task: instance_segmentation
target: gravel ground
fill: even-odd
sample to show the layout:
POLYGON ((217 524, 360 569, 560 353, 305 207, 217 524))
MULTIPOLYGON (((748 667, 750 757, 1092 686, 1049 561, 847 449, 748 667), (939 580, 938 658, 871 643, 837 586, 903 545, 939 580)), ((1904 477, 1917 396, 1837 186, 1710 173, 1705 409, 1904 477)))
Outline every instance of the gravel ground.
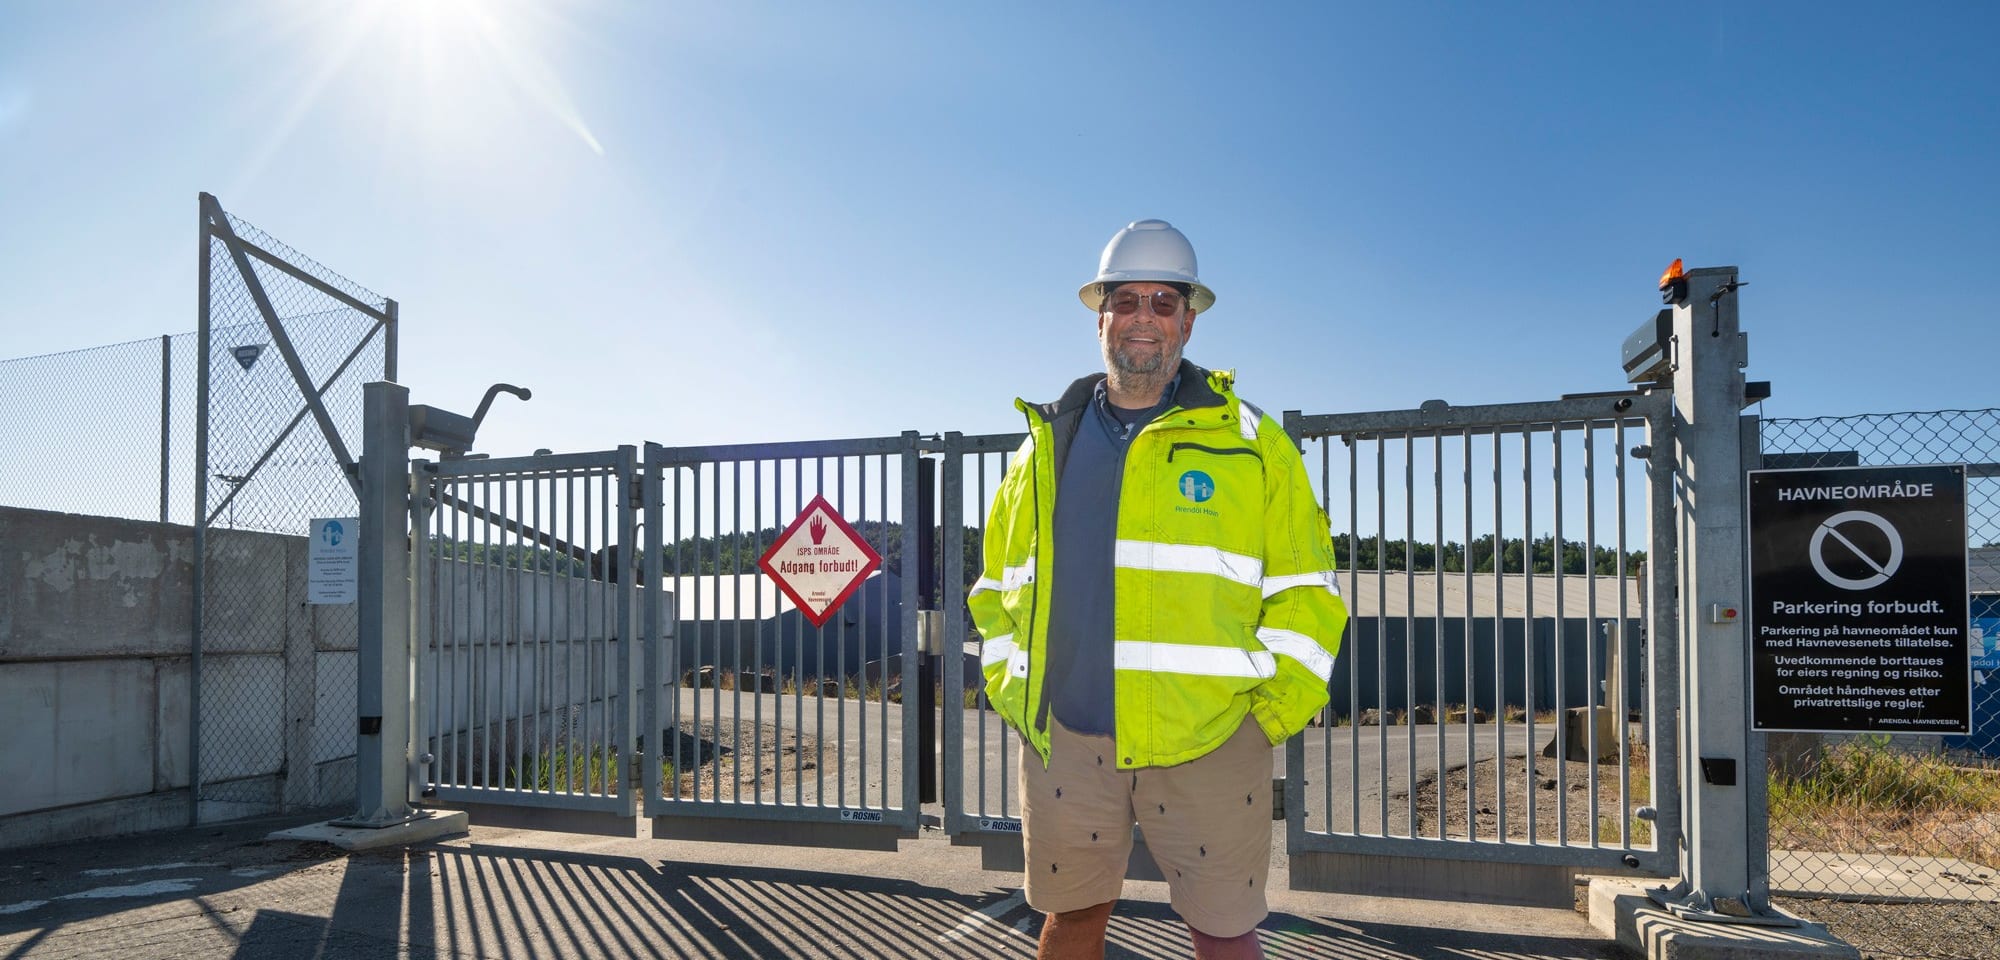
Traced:
POLYGON ((1825 924, 1828 929, 1861 951, 1864 958, 1923 958, 1939 960, 1992 960, 2000 957, 2000 905, 1985 902, 1900 904, 1778 898, 1773 902, 1788 912, 1825 924))
MULTIPOLYGON (((1773 901, 1784 910, 1827 926, 1837 936, 1858 948, 1867 960, 2000 960, 2000 904, 1988 902, 1938 903, 1882 903, 1777 897, 1773 901)), ((1470 822, 1484 838, 1497 834, 1496 760, 1474 764, 1474 800, 1469 818, 1465 801, 1466 771, 1462 768, 1447 771, 1445 821, 1446 835, 1464 837, 1470 822)), ((1539 840, 1554 840, 1558 825, 1556 763, 1551 758, 1535 757, 1536 833, 1539 840)), ((1570 760, 1563 765, 1569 799, 1566 812, 1571 843, 1587 839, 1591 814, 1587 787, 1590 764, 1570 760)), ((1526 800, 1530 782, 1525 757, 1509 758, 1504 778, 1508 807, 1508 837, 1523 840, 1527 834, 1526 800)), ((1619 808, 1616 765, 1598 766, 1601 842, 1614 843, 1619 808)), ((1437 822, 1437 783, 1434 775, 1419 781, 1417 791, 1418 833, 1434 836, 1437 822)), ((1390 804, 1391 833, 1407 829, 1407 805, 1390 804)), ((1587 894, 1579 887, 1576 910, 1588 913, 1587 894)), ((1641 844, 1651 841, 1641 832, 1641 844)))

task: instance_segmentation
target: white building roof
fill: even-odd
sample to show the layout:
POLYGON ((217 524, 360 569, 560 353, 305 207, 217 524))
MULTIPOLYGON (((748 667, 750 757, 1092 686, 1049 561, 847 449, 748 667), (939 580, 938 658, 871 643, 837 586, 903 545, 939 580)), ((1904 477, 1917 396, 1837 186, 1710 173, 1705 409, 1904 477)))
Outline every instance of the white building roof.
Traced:
MULTIPOLYGON (((1575 618, 1640 618, 1642 582, 1630 576, 1625 580, 1624 608, 1621 612, 1619 581, 1615 576, 1563 575, 1537 575, 1503 574, 1497 581, 1493 573, 1473 573, 1469 588, 1464 573, 1445 573, 1442 584, 1444 617, 1465 617, 1469 592, 1473 618, 1494 616, 1497 593, 1499 614, 1504 617, 1525 617, 1532 598, 1533 616, 1575 618)), ((1431 618, 1438 615, 1439 575, 1420 573, 1358 571, 1340 573, 1339 585, 1352 617, 1431 618)))

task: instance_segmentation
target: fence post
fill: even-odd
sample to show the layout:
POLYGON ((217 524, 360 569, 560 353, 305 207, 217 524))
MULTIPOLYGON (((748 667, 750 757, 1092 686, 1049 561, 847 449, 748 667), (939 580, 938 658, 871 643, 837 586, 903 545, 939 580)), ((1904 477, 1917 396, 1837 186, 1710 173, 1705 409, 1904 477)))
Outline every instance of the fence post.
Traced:
POLYGON ((359 516, 357 718, 357 804, 355 816, 335 823, 346 826, 387 827, 414 819, 408 800, 411 757, 411 681, 409 660, 411 647, 409 520, 409 389, 387 381, 364 384, 364 433, 359 516))
MULTIPOLYGON (((937 737, 938 701, 936 689, 941 623, 927 617, 919 628, 927 642, 919 650, 917 685, 919 739, 918 770, 920 802, 930 803, 938 801, 937 762, 937 737)), ((920 617, 937 609, 937 559, 936 460, 920 456, 914 459, 917 465, 918 495, 916 530, 904 538, 904 574, 909 575, 910 543, 914 538, 920 617)))
POLYGON ((199 196, 198 316, 197 341, 195 467, 192 551, 194 568, 191 589, 191 626, 189 684, 189 826, 198 826, 202 785, 202 651, 206 596, 206 553, 210 415, 211 285, 212 259, 211 208, 219 211, 212 196, 202 192, 199 196))
POLYGON ((160 460, 159 479, 160 489, 159 522, 165 525, 169 520, 170 476, 171 373, 171 335, 162 335, 161 340, 160 460))
POLYGON ((1675 457, 1679 483, 1681 588, 1678 603, 1684 677, 1681 708, 1685 757, 1682 780, 1685 835, 1681 883, 1661 896, 1675 912, 1713 919, 1758 922, 1769 909, 1753 895, 1751 841, 1748 779, 1765 773, 1749 766, 1747 640, 1737 615, 1747 594, 1743 442, 1739 419, 1746 398, 1741 368, 1747 364, 1747 342, 1739 331, 1736 267, 1694 269, 1686 275, 1686 298, 1674 306, 1675 369, 1672 374, 1679 437, 1675 457))

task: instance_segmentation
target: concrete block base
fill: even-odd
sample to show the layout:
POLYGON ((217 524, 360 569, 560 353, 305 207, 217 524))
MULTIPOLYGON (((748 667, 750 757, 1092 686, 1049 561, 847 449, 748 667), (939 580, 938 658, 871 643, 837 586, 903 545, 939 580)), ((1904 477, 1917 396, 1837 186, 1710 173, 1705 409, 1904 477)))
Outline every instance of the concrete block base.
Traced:
POLYGON ((468 818, 466 812, 445 810, 420 810, 416 818, 408 822, 380 828, 367 828, 334 826, 331 820, 274 832, 268 839, 321 842, 328 843, 351 852, 418 844, 442 837, 461 835, 468 831, 468 818))
POLYGON ((1644 891, 1654 883, 1612 878, 1592 878, 1589 887, 1589 915, 1592 925, 1607 938, 1614 939, 1622 948, 1648 960, 1751 960, 1755 958, 1825 958, 1829 960, 1860 960, 1857 949, 1833 936, 1825 927, 1807 922, 1795 927, 1773 927, 1699 921, 1680 918, 1655 904, 1644 891))

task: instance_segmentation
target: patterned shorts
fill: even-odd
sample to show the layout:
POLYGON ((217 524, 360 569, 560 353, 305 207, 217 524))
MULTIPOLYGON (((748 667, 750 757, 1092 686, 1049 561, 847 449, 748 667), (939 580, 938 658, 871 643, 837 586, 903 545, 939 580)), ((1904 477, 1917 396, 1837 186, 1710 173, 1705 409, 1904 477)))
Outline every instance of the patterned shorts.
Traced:
POLYGON ((1120 771, 1116 768, 1114 738, 1072 732, 1051 717, 1051 764, 1045 769, 1034 749, 1021 750, 1027 901, 1048 914, 1075 910, 1119 899, 1133 843, 1133 825, 1139 826, 1146 847, 1169 884, 1172 906, 1192 928, 1224 939, 1251 931, 1267 914, 1265 892, 1271 852, 1273 745, 1250 717, 1232 737, 1209 754, 1175 766, 1120 771))

